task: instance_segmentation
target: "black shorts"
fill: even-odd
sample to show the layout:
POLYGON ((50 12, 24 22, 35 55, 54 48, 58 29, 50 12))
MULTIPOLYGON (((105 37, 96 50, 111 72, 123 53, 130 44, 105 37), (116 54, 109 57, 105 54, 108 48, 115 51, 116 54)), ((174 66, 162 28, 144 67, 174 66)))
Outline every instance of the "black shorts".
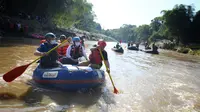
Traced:
POLYGON ((78 62, 75 61, 70 58, 67 58, 65 57, 63 58, 59 61, 63 64, 69 64, 74 65, 78 65, 78 62))

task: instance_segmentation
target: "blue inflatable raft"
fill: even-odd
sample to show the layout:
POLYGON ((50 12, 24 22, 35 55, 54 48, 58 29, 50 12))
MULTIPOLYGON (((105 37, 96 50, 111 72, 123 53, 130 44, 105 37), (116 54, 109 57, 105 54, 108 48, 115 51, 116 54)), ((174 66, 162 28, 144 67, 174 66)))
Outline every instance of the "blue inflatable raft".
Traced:
POLYGON ((34 70, 33 75, 33 80, 37 83, 50 87, 56 88, 64 90, 78 90, 83 88, 86 89, 98 87, 102 85, 105 81, 105 72, 101 70, 97 69, 92 69, 91 67, 66 65, 64 65, 61 67, 49 69, 43 69, 39 67, 39 64, 38 67, 34 70))

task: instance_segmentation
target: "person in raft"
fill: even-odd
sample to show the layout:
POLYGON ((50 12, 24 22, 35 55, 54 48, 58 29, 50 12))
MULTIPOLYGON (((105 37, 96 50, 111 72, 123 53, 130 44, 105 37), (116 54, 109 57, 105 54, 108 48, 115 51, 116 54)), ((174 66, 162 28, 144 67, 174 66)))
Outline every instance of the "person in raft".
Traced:
POLYGON ((157 51, 158 53, 158 48, 155 44, 155 41, 152 45, 152 51, 156 53, 157 51))
POLYGON ((119 43, 118 44, 117 42, 116 47, 118 50, 121 46, 120 47, 119 43))
MULTIPOLYGON (((65 46, 58 48, 57 51, 59 55, 59 58, 61 58, 65 56, 66 55, 66 51, 69 45, 65 45, 65 46)), ((61 43, 65 41, 66 39, 67 41, 67 37, 64 35, 60 35, 60 41, 61 43)))
POLYGON ((80 39, 79 37, 73 37, 72 42, 73 40, 73 44, 71 45, 67 48, 66 57, 61 59, 61 63, 66 64, 78 65, 79 64, 79 60, 78 59, 83 56, 84 56, 87 61, 88 59, 86 55, 85 49, 84 48, 81 44, 80 39))
POLYGON ((96 69, 100 69, 102 67, 102 63, 103 59, 102 58, 99 50, 101 50, 103 57, 105 61, 106 66, 108 67, 108 71, 106 72, 110 73, 110 65, 108 59, 107 51, 104 50, 104 49, 106 46, 106 42, 102 40, 99 40, 97 45, 96 46, 96 47, 89 49, 91 50, 91 54, 89 56, 89 61, 84 62, 79 64, 78 66, 90 66, 92 68, 96 69))
MULTIPOLYGON (((39 46, 34 54, 36 56, 44 56, 40 59, 39 64, 40 62, 40 67, 43 68, 50 68, 59 67, 60 64, 62 64, 57 61, 58 59, 58 54, 56 50, 52 51, 51 53, 47 54, 47 52, 53 48, 58 45, 55 39, 56 39, 56 38, 55 34, 54 34, 50 32, 51 33, 47 33, 45 36, 46 42, 43 43, 39 46)), ((59 47, 61 47, 67 44, 70 44, 68 42, 64 43, 64 44, 59 47)))

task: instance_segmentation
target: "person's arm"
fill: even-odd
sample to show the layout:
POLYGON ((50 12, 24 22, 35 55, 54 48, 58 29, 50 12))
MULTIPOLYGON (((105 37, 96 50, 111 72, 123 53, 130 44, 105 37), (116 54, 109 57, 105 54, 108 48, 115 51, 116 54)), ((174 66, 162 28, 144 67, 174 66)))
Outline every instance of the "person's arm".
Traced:
POLYGON ((66 57, 69 58, 71 58, 70 51, 71 53, 71 44, 67 49, 66 53, 66 57))
POLYGON ((44 45, 42 43, 39 48, 38 47, 34 54, 36 56, 45 56, 46 54, 47 53, 43 52, 42 53, 44 45))
POLYGON ((110 70, 110 65, 108 60, 105 60, 105 63, 109 70, 110 70))
POLYGON ((84 47, 82 45, 82 49, 83 55, 84 56, 86 60, 88 60, 84 47))
POLYGON ((45 56, 47 54, 44 52, 39 52, 37 49, 34 54, 36 56, 45 56))
POLYGON ((106 66, 110 69, 110 65, 108 60, 108 56, 106 51, 104 51, 103 54, 106 66))
POLYGON ((106 67, 108 68, 107 72, 110 73, 110 64, 108 60, 108 56, 106 51, 102 51, 102 54, 104 58, 106 67))

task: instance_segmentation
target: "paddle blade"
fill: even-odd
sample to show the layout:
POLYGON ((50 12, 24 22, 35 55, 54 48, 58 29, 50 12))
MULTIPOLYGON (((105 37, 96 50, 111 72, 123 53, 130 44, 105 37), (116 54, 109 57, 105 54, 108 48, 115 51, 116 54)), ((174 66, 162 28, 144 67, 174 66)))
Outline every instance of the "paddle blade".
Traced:
POLYGON ((115 94, 119 93, 117 89, 114 87, 114 92, 115 94))
POLYGON ((27 68, 30 64, 26 64, 28 65, 23 65, 15 68, 3 75, 3 79, 7 82, 11 82, 12 81, 18 77, 23 74, 23 73, 27 68))

